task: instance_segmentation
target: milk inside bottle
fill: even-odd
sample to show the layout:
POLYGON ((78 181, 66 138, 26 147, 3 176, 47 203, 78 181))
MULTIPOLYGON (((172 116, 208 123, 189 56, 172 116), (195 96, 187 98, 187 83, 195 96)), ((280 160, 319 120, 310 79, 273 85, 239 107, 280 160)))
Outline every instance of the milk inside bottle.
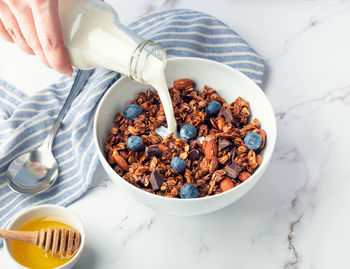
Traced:
POLYGON ((59 14, 62 27, 64 42, 68 52, 72 65, 81 69, 91 69, 97 67, 103 67, 127 75, 133 79, 152 86, 157 90, 164 109, 168 127, 168 131, 176 134, 176 122, 174 117, 172 103, 165 79, 164 70, 166 63, 166 55, 163 49, 153 41, 145 40, 120 23, 118 16, 112 7, 103 1, 89 0, 59 0, 59 14))

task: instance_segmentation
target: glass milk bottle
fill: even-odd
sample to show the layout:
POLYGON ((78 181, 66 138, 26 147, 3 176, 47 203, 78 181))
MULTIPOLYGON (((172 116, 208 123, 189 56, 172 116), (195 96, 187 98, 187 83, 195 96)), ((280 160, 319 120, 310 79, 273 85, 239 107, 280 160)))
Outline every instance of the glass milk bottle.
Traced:
POLYGON ((136 34, 119 22, 118 16, 112 7, 108 4, 99 0, 59 0, 59 14, 62 27, 64 42, 68 52, 72 65, 81 69, 91 69, 97 67, 103 67, 129 76, 129 77, 142 83, 149 84, 157 90, 164 109, 165 115, 167 119, 168 131, 176 133, 176 122, 174 117, 172 104, 164 75, 164 70, 166 63, 166 53, 159 45, 152 41, 144 39, 136 34))

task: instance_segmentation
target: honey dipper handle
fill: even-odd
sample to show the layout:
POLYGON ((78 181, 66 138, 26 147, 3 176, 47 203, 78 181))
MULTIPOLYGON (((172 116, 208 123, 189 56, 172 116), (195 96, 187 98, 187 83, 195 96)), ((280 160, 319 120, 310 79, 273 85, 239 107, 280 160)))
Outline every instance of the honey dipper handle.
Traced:
POLYGON ((12 240, 14 240, 26 242, 36 245, 38 244, 39 231, 18 231, 4 230, 0 230, 0 238, 12 240))

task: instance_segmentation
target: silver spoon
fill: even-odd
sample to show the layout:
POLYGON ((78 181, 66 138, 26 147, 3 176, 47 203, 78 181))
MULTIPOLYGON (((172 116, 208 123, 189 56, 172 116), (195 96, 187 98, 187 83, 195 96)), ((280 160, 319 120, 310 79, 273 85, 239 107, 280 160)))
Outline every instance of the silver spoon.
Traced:
POLYGON ((17 192, 27 194, 35 194, 43 192, 52 186, 56 180, 58 175, 58 166, 52 152, 52 145, 58 129, 63 119, 75 98, 93 71, 94 70, 78 70, 77 74, 69 94, 49 134, 41 146, 35 150, 19 156, 11 162, 7 170, 7 174, 8 184, 10 188, 17 192))

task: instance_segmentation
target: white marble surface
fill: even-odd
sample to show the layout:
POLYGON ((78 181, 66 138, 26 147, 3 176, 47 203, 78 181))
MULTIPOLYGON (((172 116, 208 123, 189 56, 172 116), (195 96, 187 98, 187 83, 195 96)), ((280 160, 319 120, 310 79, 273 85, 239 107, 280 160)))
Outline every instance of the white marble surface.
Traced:
MULTIPOLYGON (((278 135, 276 150, 271 163, 262 179, 253 190, 235 204, 215 213, 203 216, 182 218, 159 214, 135 202, 118 190, 101 170, 96 173, 96 183, 84 197, 69 207, 79 215, 85 223, 88 235, 87 246, 76 268, 234 268, 306 268, 311 269, 350 268, 349 250, 350 226, 350 158, 348 152, 350 148, 350 34, 350 1, 344 0, 299 1, 219 0, 214 1, 202 0, 142 0, 134 1, 111 1, 118 10, 123 22, 129 22, 141 14, 168 8, 193 8, 215 15, 241 34, 263 57, 267 64, 265 81, 263 89, 270 100, 277 115, 278 135)), ((5 79, 27 92, 32 92, 56 80, 59 76, 38 63, 35 58, 25 55, 13 46, 0 41, 0 78, 5 79)), ((5 257, 3 249, 0 249, 0 268, 13 268, 5 257)))

